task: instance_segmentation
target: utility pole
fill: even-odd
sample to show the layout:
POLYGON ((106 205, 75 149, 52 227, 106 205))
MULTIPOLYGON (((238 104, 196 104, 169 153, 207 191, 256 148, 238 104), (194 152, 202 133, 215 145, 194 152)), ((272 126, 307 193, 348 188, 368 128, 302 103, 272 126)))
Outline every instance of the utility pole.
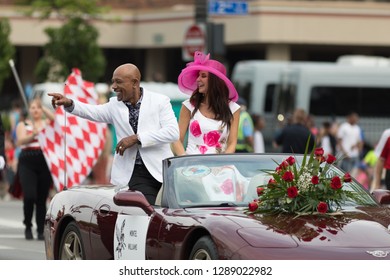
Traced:
POLYGON ((208 13, 209 5, 208 0, 195 0, 195 22, 198 24, 204 24, 206 28, 206 32, 207 36, 206 40, 207 44, 207 52, 211 54, 211 58, 212 57, 216 58, 217 56, 224 57, 226 50, 225 51, 224 35, 224 24, 219 24, 213 23, 208 21, 208 13))
POLYGON ((198 23, 203 23, 207 24, 208 20, 208 0, 195 0, 195 22, 198 23))

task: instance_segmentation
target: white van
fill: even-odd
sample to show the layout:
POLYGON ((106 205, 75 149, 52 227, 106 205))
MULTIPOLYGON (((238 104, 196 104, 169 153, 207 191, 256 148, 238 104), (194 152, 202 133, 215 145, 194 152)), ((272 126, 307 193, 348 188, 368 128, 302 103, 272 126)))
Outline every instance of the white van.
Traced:
POLYGON ((346 60, 340 60, 340 63, 292 62, 252 61, 242 61, 237 63, 233 69, 232 78, 240 95, 247 100, 249 112, 263 115, 268 123, 264 133, 267 148, 271 150, 271 143, 275 133, 289 114, 296 108, 301 108, 310 114, 314 116, 317 126, 320 127, 323 121, 344 121, 347 114, 352 111, 357 112, 360 117, 359 124, 362 128, 367 142, 373 145, 378 141, 382 131, 390 126, 390 67, 370 64, 358 65, 350 63, 346 60))

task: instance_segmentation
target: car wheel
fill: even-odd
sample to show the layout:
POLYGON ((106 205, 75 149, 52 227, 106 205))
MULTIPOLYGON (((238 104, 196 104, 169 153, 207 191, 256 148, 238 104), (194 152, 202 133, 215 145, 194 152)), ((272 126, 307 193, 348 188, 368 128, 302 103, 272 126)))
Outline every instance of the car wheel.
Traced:
POLYGON ((62 237, 60 245, 60 260, 81 260, 85 259, 84 251, 84 247, 82 241, 80 232, 75 222, 70 222, 67 226, 62 237))
POLYGON ((203 236, 196 242, 191 252, 190 257, 191 260, 214 260, 218 259, 218 254, 217 249, 215 244, 209 236, 203 236))

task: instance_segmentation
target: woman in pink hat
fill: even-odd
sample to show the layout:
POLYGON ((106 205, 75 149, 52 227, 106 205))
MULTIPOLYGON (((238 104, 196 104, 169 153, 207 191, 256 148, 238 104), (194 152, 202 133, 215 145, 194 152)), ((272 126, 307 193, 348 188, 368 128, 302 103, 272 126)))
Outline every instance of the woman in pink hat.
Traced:
POLYGON ((228 153, 234 153, 237 141, 238 125, 239 121, 240 107, 236 102, 238 98, 238 94, 233 84, 227 77, 224 65, 217 61, 209 59, 210 54, 206 55, 200 52, 195 52, 194 61, 188 64, 182 71, 178 78, 178 85, 180 90, 186 94, 190 95, 190 99, 184 101, 181 109, 179 118, 180 140, 173 144, 173 150, 176 155, 193 154, 228 153), (188 139, 186 150, 183 144, 188 130, 188 139))

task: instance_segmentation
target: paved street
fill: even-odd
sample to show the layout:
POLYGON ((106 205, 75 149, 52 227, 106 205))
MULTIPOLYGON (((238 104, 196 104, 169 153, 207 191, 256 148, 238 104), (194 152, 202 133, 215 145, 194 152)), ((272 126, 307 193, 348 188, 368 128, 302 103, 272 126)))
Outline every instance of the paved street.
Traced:
MULTIPOLYGON (((33 240, 25 240, 24 235, 22 201, 16 200, 12 200, 8 201, 4 200, 0 200, 0 260, 45 260, 45 253, 44 242, 36 239, 33 240)), ((34 227, 33 235, 34 233, 34 238, 36 238, 36 232, 34 227)))

